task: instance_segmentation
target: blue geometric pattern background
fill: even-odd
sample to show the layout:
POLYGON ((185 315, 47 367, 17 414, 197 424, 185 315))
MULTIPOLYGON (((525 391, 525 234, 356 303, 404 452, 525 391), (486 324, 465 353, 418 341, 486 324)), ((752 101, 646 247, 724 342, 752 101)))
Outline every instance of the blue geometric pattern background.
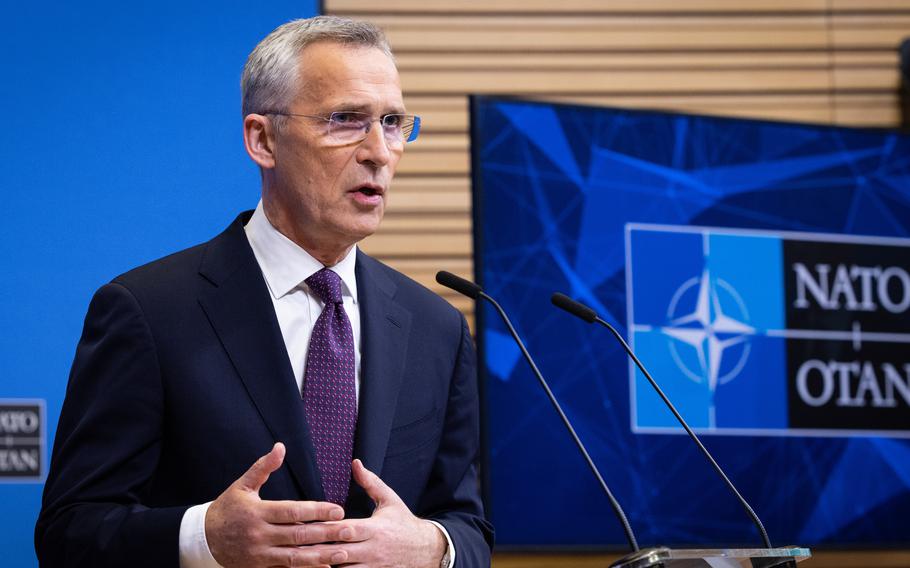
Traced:
MULTIPOLYGON (((628 359, 606 330, 586 324, 550 306, 550 293, 559 290, 590 305, 627 337, 625 226, 631 223, 902 237, 910 237, 910 138, 889 132, 525 102, 477 97, 472 102, 476 272, 482 287, 503 305, 628 515, 641 545, 759 545, 759 534, 686 436, 631 432, 628 359)), ((506 546, 625 546, 623 534, 598 486, 502 324, 487 305, 477 305, 485 406, 487 495, 498 544, 506 546)), ((910 541, 910 440, 875 437, 772 437, 711 435, 703 440, 764 521, 774 545, 907 545, 910 541)))

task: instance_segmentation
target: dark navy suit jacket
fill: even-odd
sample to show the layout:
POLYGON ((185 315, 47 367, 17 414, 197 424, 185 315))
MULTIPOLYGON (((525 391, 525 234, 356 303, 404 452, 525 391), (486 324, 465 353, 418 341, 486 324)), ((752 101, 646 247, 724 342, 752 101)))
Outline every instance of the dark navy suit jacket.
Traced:
MULTIPOLYGON (((100 289, 91 302, 69 380, 36 532, 36 546, 41 566, 106 567, 178 567, 178 531, 187 507, 214 499, 279 440, 288 446, 284 465, 271 476, 259 495, 264 499, 322 500, 324 496, 303 409, 267 287, 243 230, 247 212, 214 240, 125 273, 100 289)), ((476 472, 479 432, 474 349, 464 317, 434 293, 363 253, 358 253, 356 273, 362 325, 362 367, 359 409, 354 454, 396 491, 415 514, 444 524, 456 546, 458 567, 489 566, 493 531, 483 517, 476 472)), ((369 516, 373 503, 359 487, 353 487, 345 508, 348 516, 369 516)))

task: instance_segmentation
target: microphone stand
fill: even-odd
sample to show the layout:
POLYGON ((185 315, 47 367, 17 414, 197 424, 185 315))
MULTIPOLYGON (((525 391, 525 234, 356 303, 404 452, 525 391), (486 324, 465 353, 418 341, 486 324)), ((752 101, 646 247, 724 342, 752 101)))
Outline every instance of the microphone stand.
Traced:
POLYGON ((645 376, 651 385, 675 417, 698 447, 720 477, 738 500, 758 530, 766 548, 771 549, 772 545, 764 526, 753 509, 732 483, 728 477, 656 382, 621 335, 614 327, 604 320, 592 309, 560 293, 554 293, 551 300, 554 305, 590 323, 598 323, 608 329, 619 342, 628 355, 645 376))

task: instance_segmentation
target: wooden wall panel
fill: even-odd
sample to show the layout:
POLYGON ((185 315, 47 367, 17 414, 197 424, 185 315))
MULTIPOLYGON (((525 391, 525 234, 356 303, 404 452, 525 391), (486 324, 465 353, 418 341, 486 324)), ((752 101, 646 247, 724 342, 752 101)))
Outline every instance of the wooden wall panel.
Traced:
MULTIPOLYGON (((384 27, 395 49, 408 108, 423 117, 421 138, 407 149, 392 189, 384 227, 362 247, 434 290, 464 312, 473 326, 473 303, 435 284, 434 275, 441 268, 472 278, 468 93, 515 95, 542 100, 730 116, 859 126, 894 127, 900 123, 897 45, 910 34, 910 0, 383 0, 325 0, 325 12, 369 19, 384 27)), ((606 566, 611 560, 608 556, 498 555, 494 566, 606 566)), ((862 554, 823 552, 808 565, 857 568, 865 565, 862 554)), ((873 566, 910 566, 910 553, 900 551, 874 554, 873 566)))

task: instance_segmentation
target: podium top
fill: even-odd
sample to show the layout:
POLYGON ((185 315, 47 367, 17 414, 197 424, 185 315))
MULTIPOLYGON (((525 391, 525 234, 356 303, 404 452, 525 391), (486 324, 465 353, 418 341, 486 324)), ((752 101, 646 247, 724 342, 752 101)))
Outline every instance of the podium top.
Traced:
POLYGON ((627 556, 612 564, 610 568, 766 568, 795 566, 795 564, 812 556, 808 548, 793 546, 775 548, 733 549, 673 549, 662 547, 645 549, 627 556))

